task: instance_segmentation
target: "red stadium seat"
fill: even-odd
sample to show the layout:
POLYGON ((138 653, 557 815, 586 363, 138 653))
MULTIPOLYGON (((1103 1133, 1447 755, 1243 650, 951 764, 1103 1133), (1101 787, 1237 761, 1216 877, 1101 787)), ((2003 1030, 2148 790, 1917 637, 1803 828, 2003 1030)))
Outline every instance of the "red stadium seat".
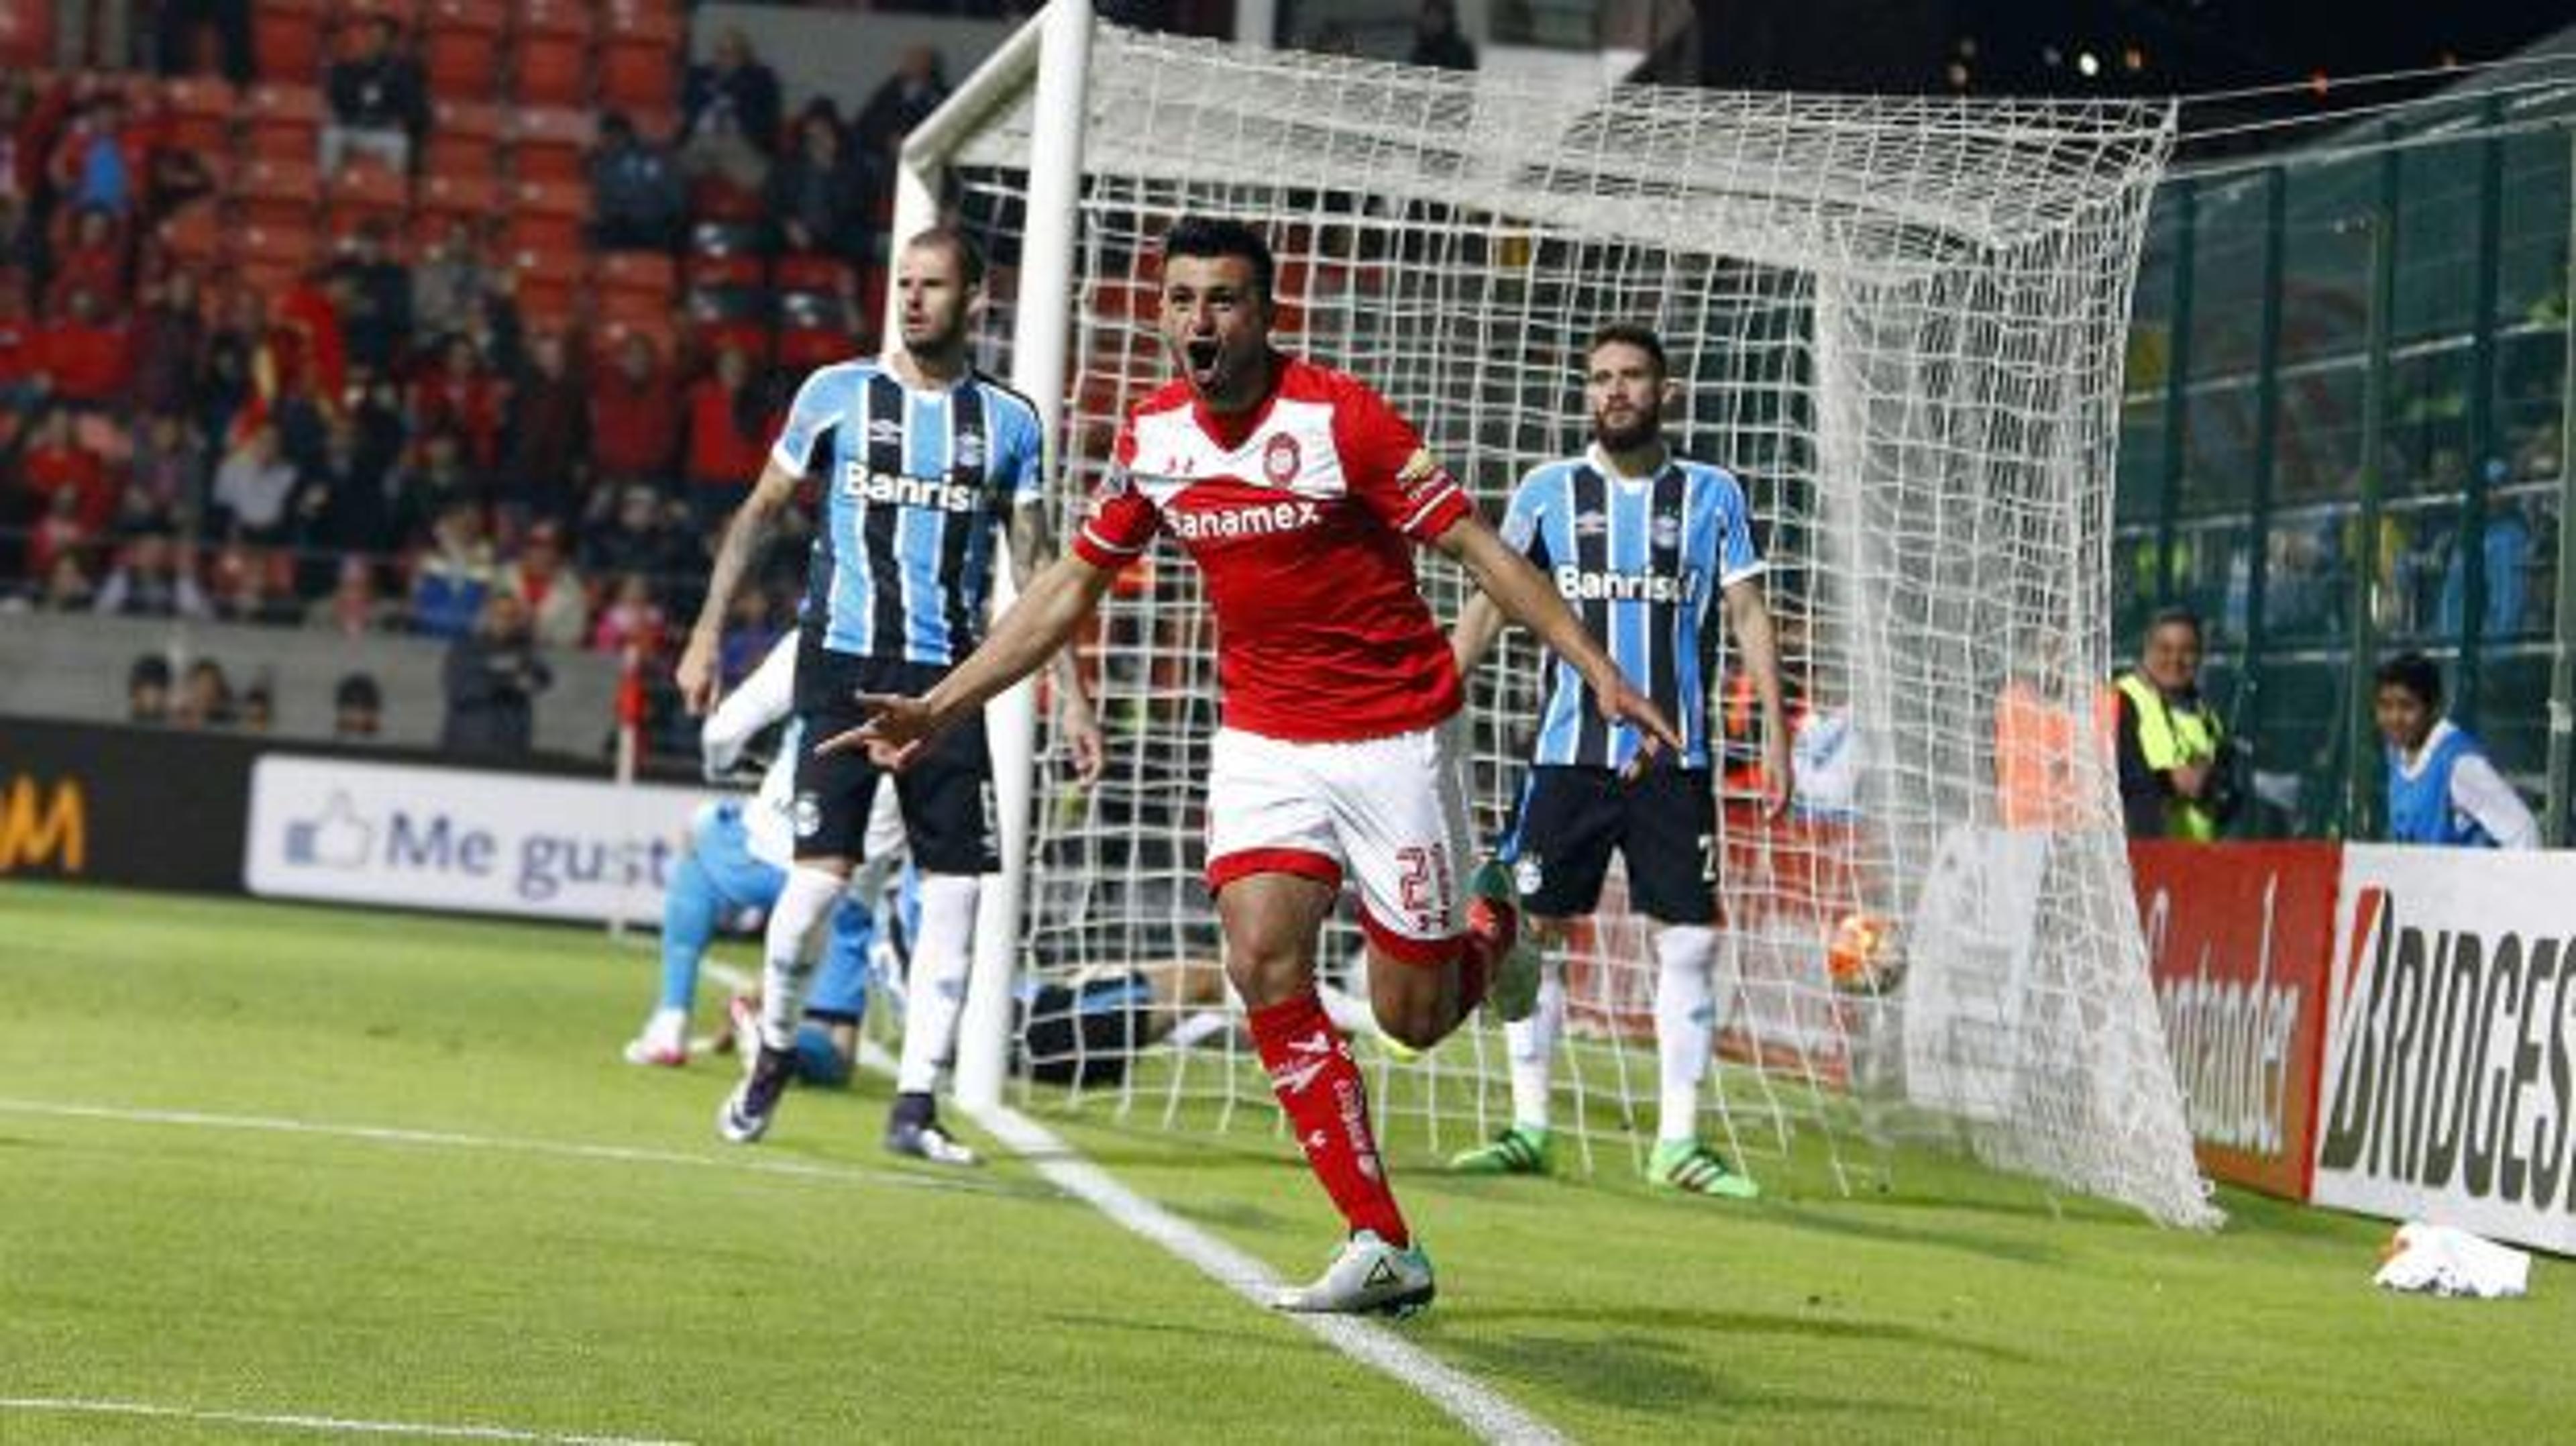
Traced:
POLYGON ((12 0, 0 6, 0 64, 15 72, 39 71, 53 63, 55 44, 54 28, 55 10, 53 0, 12 0))
POLYGON ((252 43, 256 72, 264 81, 308 85, 317 82, 324 68, 324 16, 327 8, 321 0, 257 0, 252 15, 252 43))
POLYGON ((591 91, 590 64, 595 22, 586 5, 565 0, 525 0, 518 8, 511 50, 512 93, 522 106, 575 106, 588 102, 591 91))
POLYGON ((861 349, 861 342, 840 327, 789 326, 782 328, 778 336, 776 362, 780 367, 801 373, 832 363, 849 359, 861 349))
POLYGON ((679 354, 681 333, 677 321, 669 314, 656 317, 604 317, 598 332, 597 356, 612 357, 630 336, 642 336, 652 347, 656 360, 667 365, 679 354))
POLYGON ((611 252, 600 257, 597 266, 598 285, 605 300, 614 301, 621 297, 642 298, 667 311, 679 291, 677 269, 669 256, 647 252, 611 252))
POLYGON ((425 217, 463 217, 477 222, 488 221, 502 209, 503 187, 489 176, 439 174, 424 177, 416 203, 425 217))
POLYGON ((230 240, 221 210, 214 202, 201 200, 187 205, 165 217, 156 228, 154 242, 165 269, 176 267, 194 271, 202 276, 211 273, 228 252, 230 240))
POLYGON ((217 154, 228 156, 233 148, 235 117, 242 99, 230 83, 218 77, 181 76, 163 82, 162 101, 169 119, 170 144, 204 159, 217 154))
POLYGON ((380 221, 398 229, 405 223, 411 202, 411 188, 407 176, 380 165, 354 160, 327 182, 328 232, 335 238, 350 235, 368 221, 380 221))
POLYGON ((427 136, 421 169, 424 176, 490 177, 498 171, 504 130, 503 110, 493 103, 461 100, 437 100, 432 106, 432 123, 427 136))
POLYGON ((298 161, 258 157, 246 164, 235 179, 231 192, 246 226, 281 233, 309 230, 322 192, 321 176, 309 159, 298 161))
POLYGON ((766 269, 758 257, 742 254, 716 253, 691 255, 687 265, 687 279, 692 288, 760 288, 766 281, 766 269))
POLYGON ((246 125, 245 150, 253 156, 312 163, 318 152, 318 135, 328 113, 321 89, 311 84, 265 83, 255 86, 245 95, 242 110, 246 125))
POLYGON ((702 355, 710 357, 729 348, 741 349, 756 365, 765 365, 771 356, 772 332, 765 322, 753 320, 704 320, 692 318, 692 336, 695 349, 702 355))
POLYGON ((591 206, 587 185, 577 183, 521 180, 510 187, 504 227, 505 247, 514 252, 562 253, 582 250, 591 206))
POLYGON ((421 59, 430 91, 437 97, 483 100, 496 94, 501 71, 501 45, 509 17, 508 7, 497 0, 429 0, 422 15, 421 59))
POLYGON ((805 253, 788 253, 777 258, 773 268, 772 283, 781 293, 810 293, 846 296, 851 294, 856 284, 855 273, 848 263, 836 257, 805 253))
POLYGON ((416 0, 335 0, 329 7, 329 22, 336 35, 344 36, 379 18, 390 19, 408 37, 417 25, 419 6, 416 0))
POLYGON ((687 52, 685 26, 676 13, 660 10, 637 11, 612 6, 604 17, 604 30, 600 38, 596 100, 605 109, 633 112, 665 112, 676 108, 681 94, 681 64, 687 52))
POLYGON ((741 186, 720 175, 711 173, 702 176, 691 186, 689 197, 690 213, 693 219, 753 223, 765 222, 768 212, 766 200, 759 190, 741 186))
POLYGON ((308 227, 275 228, 252 224, 235 233, 233 252, 240 281, 273 301, 314 269, 322 257, 321 239, 308 227))
POLYGON ((597 143, 596 117, 583 110, 556 108, 523 110, 516 115, 511 131, 510 148, 513 175, 519 180, 576 183, 586 178, 588 154, 597 143))
POLYGON ((587 257, 577 249, 546 250, 521 248, 512 250, 506 260, 516 279, 515 301, 519 313, 532 327, 560 330, 575 318, 578 302, 587 284, 587 257))

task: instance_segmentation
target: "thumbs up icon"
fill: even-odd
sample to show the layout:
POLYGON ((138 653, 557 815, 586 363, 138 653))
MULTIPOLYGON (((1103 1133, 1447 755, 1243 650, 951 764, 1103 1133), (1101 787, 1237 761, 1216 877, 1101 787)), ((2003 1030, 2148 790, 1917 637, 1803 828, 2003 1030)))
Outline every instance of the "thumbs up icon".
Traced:
POLYGON ((373 828, 358 815, 346 791, 334 791, 320 817, 290 821, 287 827, 285 853, 291 864, 347 869, 364 867, 371 853, 373 828))

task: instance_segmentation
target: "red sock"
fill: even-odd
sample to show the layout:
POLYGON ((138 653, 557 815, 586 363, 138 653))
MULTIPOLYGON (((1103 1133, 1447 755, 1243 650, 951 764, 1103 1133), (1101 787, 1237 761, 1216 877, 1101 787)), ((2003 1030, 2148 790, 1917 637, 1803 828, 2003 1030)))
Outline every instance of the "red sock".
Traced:
POLYGON ((1291 999, 1251 1011, 1248 1022, 1259 1054, 1312 1169, 1353 1231, 1368 1229, 1399 1248, 1409 1244, 1409 1233, 1386 1179, 1370 1125, 1363 1080, 1342 1037, 1332 1026, 1316 994, 1311 989, 1291 999))

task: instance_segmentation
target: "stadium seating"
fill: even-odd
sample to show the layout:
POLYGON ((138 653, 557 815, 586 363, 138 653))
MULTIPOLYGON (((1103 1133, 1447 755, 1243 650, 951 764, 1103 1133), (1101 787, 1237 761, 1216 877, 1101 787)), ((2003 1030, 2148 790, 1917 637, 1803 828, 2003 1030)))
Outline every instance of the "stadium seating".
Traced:
POLYGON ((399 230, 407 219, 412 197, 409 178, 382 165, 353 160, 327 181, 326 202, 329 234, 335 238, 345 237, 371 221, 383 222, 399 230))
POLYGON ((201 159, 220 154, 228 157, 234 146, 235 117, 242 100, 230 83, 218 77, 175 77, 163 82, 161 98, 168 121, 171 142, 179 148, 196 153, 201 159))
POLYGON ((597 144, 596 118, 589 111, 567 108, 521 109, 515 116, 508 132, 513 174, 518 180, 575 183, 585 181, 588 152, 597 144))
POLYGON ((505 128, 503 109, 497 104, 481 101, 442 99, 433 102, 431 127, 425 142, 421 170, 424 177, 490 177, 498 172, 505 128))
POLYGON ((509 8, 499 0, 429 0, 422 15, 421 63, 431 95, 442 98, 489 99, 496 93, 499 78, 502 39, 508 28, 509 8))
POLYGON ((681 97, 680 57, 686 54, 685 24, 675 10, 612 5, 608 10, 599 44, 597 99, 601 107, 633 113, 666 113, 675 110, 681 97))
POLYGON ((325 17, 329 8, 324 0, 256 0, 252 15, 252 47, 258 73, 264 77, 317 77, 323 69, 325 53, 325 17))
POLYGON ((309 154, 301 159, 257 157, 244 166, 233 184, 232 193, 245 224, 280 232, 310 228, 322 191, 321 178, 309 154))
POLYGON ((523 106, 572 106, 586 103, 590 96, 590 62, 595 26, 592 11, 580 0, 527 0, 517 8, 509 61, 514 98, 523 106))
POLYGON ((329 112, 319 86, 270 81, 253 86, 243 99, 244 149, 252 156, 312 163, 317 154, 319 134, 329 112))

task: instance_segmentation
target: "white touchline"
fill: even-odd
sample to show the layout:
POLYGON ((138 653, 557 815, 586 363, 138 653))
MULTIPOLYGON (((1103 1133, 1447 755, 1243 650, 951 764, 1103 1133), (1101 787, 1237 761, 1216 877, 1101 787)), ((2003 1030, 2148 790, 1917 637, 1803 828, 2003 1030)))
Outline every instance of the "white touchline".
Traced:
MULTIPOLYGON (((1116 1223, 1154 1243, 1264 1310, 1282 1282, 1259 1262, 1133 1192, 1045 1128, 1006 1106, 976 1115, 977 1121, 1064 1191, 1088 1202, 1116 1223)), ((1482 1441, 1502 1443, 1559 1443, 1564 1436, 1471 1376, 1446 1364, 1379 1324, 1345 1316, 1297 1315, 1289 1317, 1353 1360, 1384 1373, 1430 1400, 1482 1441)))
POLYGON ((921 1189, 992 1193, 993 1188, 971 1180, 745 1156, 713 1156, 626 1146, 486 1136, 403 1128, 335 1124, 281 1118, 60 1103, 0 1097, 0 1113, 148 1125, 223 1129, 348 1139, 389 1144, 509 1152, 624 1163, 661 1164, 921 1189))
MULTIPOLYGON (((1130 1190, 1039 1123, 1006 1106, 971 1114, 977 1122, 1061 1189, 1100 1210, 1116 1224, 1152 1242, 1266 1312, 1282 1281, 1261 1263, 1130 1190)), ((1482 1441, 1520 1446, 1545 1446, 1566 1441, 1560 1432, 1469 1375, 1445 1364, 1380 1324, 1352 1317, 1296 1314, 1288 1317, 1351 1359, 1387 1375, 1427 1398, 1482 1441)), ((870 1039, 861 1041, 860 1064, 880 1073, 892 1073, 896 1061, 870 1039)))
POLYGON ((249 1425, 344 1435, 362 1434, 444 1439, 547 1443, 551 1446, 687 1446, 669 1439, 556 1433, 488 1426, 456 1426, 357 1419, 297 1413, 270 1413, 177 1407, 143 1402, 71 1398, 0 1397, 0 1410, 139 1417, 235 1425, 249 1425))

